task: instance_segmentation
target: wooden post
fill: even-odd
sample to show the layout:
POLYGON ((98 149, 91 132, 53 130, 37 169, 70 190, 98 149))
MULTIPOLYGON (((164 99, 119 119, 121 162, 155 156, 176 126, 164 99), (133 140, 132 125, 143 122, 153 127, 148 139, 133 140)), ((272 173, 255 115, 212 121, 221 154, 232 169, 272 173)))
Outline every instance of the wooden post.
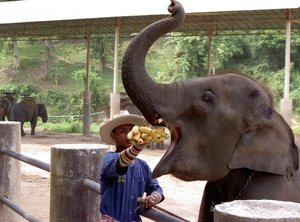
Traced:
POLYGON ((76 222, 99 222, 100 214, 99 209, 100 199, 100 195, 84 187, 81 180, 88 178, 99 183, 100 177, 100 169, 104 155, 108 150, 108 146, 100 144, 59 144, 51 146, 50 195, 50 221, 69 222, 69 221, 76 222))
POLYGON ((300 222, 300 204, 298 203, 284 201, 266 200, 235 200, 235 201, 223 203, 216 206, 214 214, 214 222, 258 222, 256 221, 265 222, 300 222))
MULTIPOLYGON (((20 189, 21 185, 20 178, 21 166, 20 161, 13 158, 9 156, 5 155, 0 152, 0 196, 8 199, 13 202, 17 205, 20 205, 20 189)), ((16 152, 20 153, 21 147, 21 127, 19 122, 5 121, 0 121, 0 148, 6 148, 16 152)), ((0 222, 18 221, 20 220, 20 216, 1 202, 0 203, 0 222)))

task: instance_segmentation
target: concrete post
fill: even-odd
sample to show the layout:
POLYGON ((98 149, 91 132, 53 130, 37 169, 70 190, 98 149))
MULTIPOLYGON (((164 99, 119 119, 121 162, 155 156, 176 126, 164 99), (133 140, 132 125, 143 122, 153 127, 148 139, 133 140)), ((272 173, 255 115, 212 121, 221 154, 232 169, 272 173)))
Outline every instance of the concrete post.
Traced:
POLYGON ((83 95, 83 135, 85 135, 85 136, 90 134, 90 114, 91 98, 91 94, 89 90, 90 80, 90 39, 91 35, 90 32, 90 28, 88 28, 87 31, 87 52, 86 71, 86 89, 83 95))
POLYGON ((100 175, 100 168, 104 154, 108 151, 108 146, 100 144, 60 144, 51 146, 50 195, 50 221, 69 222, 99 222, 100 214, 99 212, 100 196, 94 192, 85 188, 82 184, 83 179, 88 178, 99 183, 100 175))
POLYGON ((90 133, 90 113, 91 97, 91 92, 89 91, 85 91, 83 94, 84 99, 83 110, 83 135, 89 135, 90 133))
POLYGON ((120 110, 120 94, 118 93, 111 93, 110 96, 110 119, 112 119, 116 113, 118 113, 120 110))
MULTIPOLYGON (((8 199, 13 202, 17 205, 20 205, 20 192, 21 184, 20 180, 21 166, 20 161, 13 158, 9 156, 5 155, 0 152, 0 196, 8 199)), ((16 152, 20 153, 21 149, 21 130, 19 122, 5 121, 0 121, 0 148, 6 148, 16 152)), ((0 221, 3 222, 15 221, 19 221, 20 216, 1 202, 0 203, 0 221)))
POLYGON ((286 23, 286 30, 285 59, 285 68, 284 87, 284 97, 281 101, 280 113, 288 124, 291 125, 292 121, 292 99, 289 99, 290 78, 290 48, 291 28, 291 21, 289 21, 290 17, 290 11, 289 9, 287 16, 288 21, 286 23))
POLYGON ((281 98, 281 102, 280 113, 284 119, 289 125, 290 127, 292 124, 292 99, 287 98, 283 98, 282 100, 281 98))
POLYGON ((284 201, 266 200, 235 200, 235 201, 223 203, 223 204, 216 205, 214 215, 214 222, 258 222, 256 221, 265 222, 300 222, 300 204, 298 203, 284 201))

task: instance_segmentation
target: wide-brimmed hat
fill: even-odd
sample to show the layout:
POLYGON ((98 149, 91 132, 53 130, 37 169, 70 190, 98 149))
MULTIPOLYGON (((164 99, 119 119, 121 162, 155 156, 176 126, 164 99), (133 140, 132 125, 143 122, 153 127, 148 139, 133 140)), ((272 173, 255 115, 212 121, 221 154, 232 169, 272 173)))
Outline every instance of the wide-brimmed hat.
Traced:
POLYGON ((115 145, 115 141, 112 139, 110 135, 114 128, 118 127, 118 126, 126 124, 130 124, 135 125, 142 126, 147 124, 147 122, 145 118, 141 116, 133 114, 131 114, 126 110, 122 110, 120 111, 114 115, 112 119, 110 119, 102 124, 100 128, 100 136, 102 140, 103 141, 108 144, 113 145, 115 145))

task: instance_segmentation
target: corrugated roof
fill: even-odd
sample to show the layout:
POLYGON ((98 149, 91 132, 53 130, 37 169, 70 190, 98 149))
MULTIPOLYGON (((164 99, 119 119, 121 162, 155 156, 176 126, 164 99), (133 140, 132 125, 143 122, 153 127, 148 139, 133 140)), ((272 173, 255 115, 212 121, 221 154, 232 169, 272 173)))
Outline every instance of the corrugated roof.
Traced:
MULTIPOLYGON (((166 7, 170 4, 170 0, 153 0, 149 1, 133 0, 119 0, 111 1, 87 0, 83 1, 59 0, 26 0, 28 1, 6 2, 0 3, 0 38, 16 37, 17 39, 23 37, 57 37, 62 39, 69 38, 85 38, 89 29, 91 34, 114 34, 116 25, 118 22, 121 36, 138 32, 149 24, 169 15, 166 7)), ((203 5, 203 1, 181 0, 180 2, 186 10, 186 18, 184 22, 176 31, 182 32, 186 34, 201 35, 208 35, 211 29, 214 35, 243 33, 244 34, 250 34, 254 32, 261 34, 266 30, 276 30, 285 34, 286 24, 288 20, 292 22, 292 33, 296 34, 300 34, 300 11, 299 7, 300 3, 296 1, 261 1, 255 0, 246 2, 233 0, 224 2, 223 0, 213 1, 207 1, 203 5)))

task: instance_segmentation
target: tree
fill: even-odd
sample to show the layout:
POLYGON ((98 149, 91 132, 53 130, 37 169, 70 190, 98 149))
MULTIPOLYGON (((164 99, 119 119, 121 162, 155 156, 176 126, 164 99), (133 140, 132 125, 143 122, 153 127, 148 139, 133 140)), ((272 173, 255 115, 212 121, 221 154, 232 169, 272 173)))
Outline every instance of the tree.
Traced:
MULTIPOLYGON (((107 95, 108 95, 108 86, 104 85, 102 79, 102 77, 99 77, 96 72, 92 69, 90 69, 90 77, 89 75, 90 82, 90 86, 89 88, 91 92, 91 107, 93 111, 96 111, 100 109, 106 104, 108 104, 109 99, 107 95)), ((73 79, 82 86, 80 87, 79 87, 75 93, 79 94, 77 95, 82 95, 83 91, 85 90, 86 76, 86 71, 87 70, 83 69, 82 70, 78 70, 73 73, 73 79)))
POLYGON ((174 49, 175 64, 180 65, 181 69, 177 67, 177 71, 181 72, 182 76, 178 79, 186 78, 190 78, 202 76, 206 74, 207 48, 208 38, 201 36, 193 36, 181 37, 174 35, 171 41, 174 46, 175 51, 174 49))
MULTIPOLYGON (((285 53, 286 35, 278 35, 273 31, 267 31, 268 35, 257 36, 255 40, 257 40, 252 44, 256 46, 254 51, 255 53, 255 59, 259 64, 261 61, 265 61, 269 64, 269 68, 273 71, 276 71, 285 67, 285 53)), ((300 40, 298 36, 291 36, 291 62, 293 62, 296 69, 300 68, 300 59, 299 55, 300 47, 300 40)))
POLYGON ((252 57, 250 44, 251 40, 251 36, 227 36, 217 36, 213 37, 212 52, 213 65, 217 72, 232 71, 239 72, 241 65, 246 65, 252 57))
MULTIPOLYGON (((198 36, 176 37, 175 35, 173 39, 175 47, 175 56, 176 64, 182 65, 182 71, 184 78, 189 78, 205 76, 207 67, 208 47, 208 37, 204 36, 198 36)), ((212 67, 216 70, 220 72, 231 70, 238 70, 240 65, 247 62, 247 60, 251 59, 251 53, 250 44, 244 36, 215 36, 212 40, 212 50, 211 61, 212 67)))
POLYGON ((44 53, 46 68, 45 78, 47 79, 48 78, 50 74, 49 67, 49 63, 51 58, 52 48, 51 41, 48 41, 47 37, 44 41, 44 53))
POLYGON ((18 42, 15 40, 13 40, 14 50, 14 59, 13 66, 12 68, 17 70, 20 69, 19 53, 18 50, 18 42))
POLYGON ((107 61, 109 56, 113 57, 114 53, 114 38, 111 37, 111 35, 101 35, 91 41, 91 57, 94 59, 98 59, 100 60, 101 68, 101 73, 102 73, 107 61))

